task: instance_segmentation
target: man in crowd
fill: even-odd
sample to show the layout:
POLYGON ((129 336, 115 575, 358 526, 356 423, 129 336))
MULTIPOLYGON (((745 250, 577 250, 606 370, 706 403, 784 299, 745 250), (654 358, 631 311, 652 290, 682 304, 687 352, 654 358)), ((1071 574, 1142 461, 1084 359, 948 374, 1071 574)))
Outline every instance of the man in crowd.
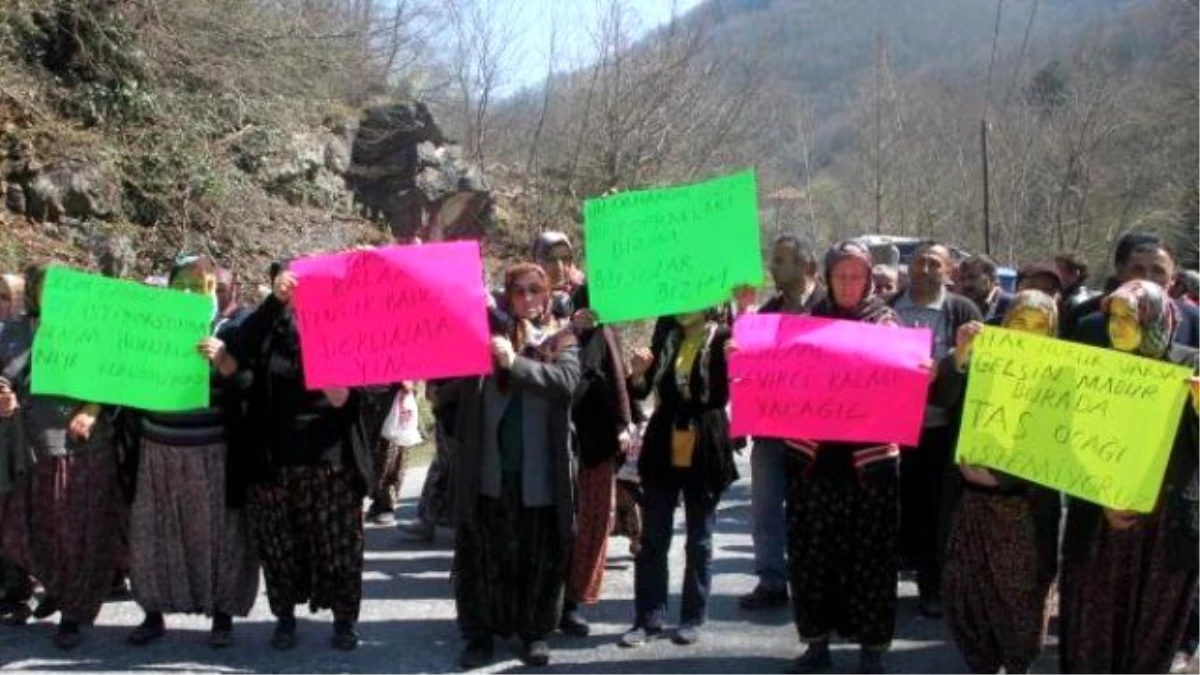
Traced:
MULTIPOLYGON (((785 557, 787 541, 785 504, 787 488, 786 468, 788 451, 781 439, 755 439, 751 455, 751 488, 752 534, 755 556, 755 571, 760 581, 753 590, 739 599, 740 606, 747 611, 784 606, 787 602, 787 567, 785 557)), ((806 314, 826 295, 818 282, 818 263, 811 245, 792 233, 777 236, 772 249, 769 265, 777 293, 759 309, 759 313, 806 314)))
POLYGON ((976 255, 963 260, 959 267, 959 292, 976 304, 987 323, 998 322, 1007 312, 1012 297, 1000 287, 997 264, 988 255, 976 255))

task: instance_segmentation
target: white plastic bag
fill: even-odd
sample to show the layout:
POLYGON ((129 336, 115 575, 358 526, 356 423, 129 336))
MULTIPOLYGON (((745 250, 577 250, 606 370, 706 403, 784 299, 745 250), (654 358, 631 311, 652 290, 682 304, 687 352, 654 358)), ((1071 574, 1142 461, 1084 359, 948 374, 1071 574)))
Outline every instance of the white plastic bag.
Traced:
POLYGON ((387 416, 384 422, 381 434, 383 438, 402 447, 413 447, 422 443, 419 426, 418 404, 415 396, 412 391, 398 393, 394 400, 387 416))

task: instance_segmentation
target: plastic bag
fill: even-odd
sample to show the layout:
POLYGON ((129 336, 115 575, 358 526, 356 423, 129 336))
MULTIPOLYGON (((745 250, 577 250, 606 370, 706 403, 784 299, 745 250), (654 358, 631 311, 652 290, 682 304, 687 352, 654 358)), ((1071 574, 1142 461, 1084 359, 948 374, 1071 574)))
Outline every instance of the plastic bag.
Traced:
POLYGON ((402 447, 413 447, 423 442, 419 428, 419 419, 417 399, 412 391, 402 392, 396 395, 388 414, 384 422, 381 434, 383 438, 402 447))

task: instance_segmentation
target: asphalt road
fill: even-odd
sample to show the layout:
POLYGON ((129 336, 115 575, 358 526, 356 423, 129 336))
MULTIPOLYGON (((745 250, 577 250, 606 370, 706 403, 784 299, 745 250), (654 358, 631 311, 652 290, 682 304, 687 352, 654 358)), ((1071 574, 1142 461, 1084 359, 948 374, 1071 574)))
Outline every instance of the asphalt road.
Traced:
MULTIPOLYGON (((236 622, 234 646, 217 652, 207 645, 207 620, 202 617, 169 616, 167 637, 147 647, 133 648, 123 641, 142 616, 133 601, 107 603, 83 645, 67 654, 50 646, 53 622, 35 622, 23 628, 0 627, 0 671, 92 673, 120 671, 138 673, 241 672, 455 672, 460 649, 449 582, 451 543, 448 531, 442 530, 431 547, 404 541, 393 527, 368 528, 359 650, 346 654, 329 647, 331 617, 327 612, 314 615, 299 610, 299 647, 283 654, 267 646, 274 623, 262 595, 249 618, 236 622)), ((750 613, 739 610, 736 597, 754 587, 748 484, 745 478, 730 489, 720 507, 715 545, 714 578, 710 617, 699 644, 680 648, 664 638, 634 650, 618 648, 616 641, 632 620, 633 572, 625 538, 610 539, 610 557, 601 602, 585 611, 594 626, 590 638, 553 637, 550 673, 657 673, 780 673, 800 649, 787 609, 750 613)), ((886 662, 890 671, 917 673, 962 672, 966 669, 942 622, 918 617, 914 584, 905 580, 901 586, 896 640, 886 662)), ((527 672, 516 658, 517 644, 497 643, 497 662, 483 672, 527 672)), ((673 613, 678 610, 679 572, 683 567, 682 523, 678 523, 671 555, 673 613)), ((425 471, 413 470, 405 480, 401 516, 411 515, 425 471)), ((853 672, 857 665, 857 647, 839 643, 833 648, 837 672, 853 672)), ((1055 653, 1049 646, 1034 672, 1054 672, 1055 653)))

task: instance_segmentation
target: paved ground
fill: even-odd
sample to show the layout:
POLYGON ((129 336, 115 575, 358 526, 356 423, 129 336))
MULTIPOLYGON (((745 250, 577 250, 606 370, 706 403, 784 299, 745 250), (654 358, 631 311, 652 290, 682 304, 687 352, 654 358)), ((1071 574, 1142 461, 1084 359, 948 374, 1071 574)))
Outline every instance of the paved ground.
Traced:
MULTIPOLYGON (((125 646, 124 637, 142 617, 134 602, 107 603, 84 645, 66 655, 49 646, 53 625, 47 621, 20 628, 0 627, 0 670, 35 672, 314 672, 452 672, 457 670, 458 643, 448 577, 451 553, 448 531, 442 531, 435 547, 405 543, 393 528, 370 528, 367 539, 360 649, 347 655, 329 648, 330 616, 301 614, 298 649, 282 655, 267 646, 273 623, 262 596, 249 618, 236 624, 234 647, 216 652, 207 646, 207 621, 200 617, 168 617, 168 635, 145 649, 125 646)), ((747 481, 734 484, 719 508, 710 620, 699 645, 681 648, 664 639, 637 650, 620 649, 615 640, 630 624, 632 609, 632 566, 625 539, 611 539, 610 564, 601 602, 586 612, 593 622, 593 635, 583 640, 557 635, 552 639, 552 663, 545 673, 703 672, 718 673, 779 673, 799 649, 787 610, 748 614, 737 609, 736 597, 754 587, 747 481)), ((899 608, 897 638, 887 664, 892 672, 960 672, 966 669, 940 621, 923 620, 916 614, 915 586, 903 583, 899 608)), ((497 644, 497 663, 486 672, 527 672, 515 657, 515 645, 497 644)), ((835 645, 837 671, 852 673, 858 662, 854 646, 835 645)), ((424 471, 413 471, 405 482, 403 515, 410 515, 424 471)), ((671 556, 673 571, 683 569, 682 530, 678 528, 671 556)), ((1048 649, 1035 672, 1052 672, 1053 647, 1048 649)), ((677 611, 678 573, 673 580, 673 611, 677 611)))

